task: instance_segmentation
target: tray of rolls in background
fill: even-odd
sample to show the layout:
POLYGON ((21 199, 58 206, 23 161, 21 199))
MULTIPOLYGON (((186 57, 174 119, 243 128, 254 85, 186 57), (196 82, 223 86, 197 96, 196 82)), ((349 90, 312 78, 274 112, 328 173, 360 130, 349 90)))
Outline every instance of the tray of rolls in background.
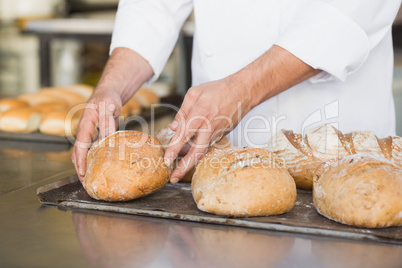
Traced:
MULTIPOLYGON (((15 140, 58 143, 74 143, 75 139, 76 129, 86 103, 93 91, 93 87, 86 85, 77 84, 76 85, 43 88, 32 94, 23 94, 15 98, 4 98, 0 99, 0 139, 15 140)), ((141 88, 123 107, 121 112, 119 129, 130 129, 143 122, 148 122, 159 117, 176 111, 176 107, 180 107, 182 97, 178 95, 171 95, 161 98, 153 90, 145 88, 141 88)))

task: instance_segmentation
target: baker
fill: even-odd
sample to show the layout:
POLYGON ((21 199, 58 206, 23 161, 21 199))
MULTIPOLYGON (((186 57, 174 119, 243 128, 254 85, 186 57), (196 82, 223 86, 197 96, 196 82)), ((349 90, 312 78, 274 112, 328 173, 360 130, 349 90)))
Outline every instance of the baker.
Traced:
POLYGON ((293 1, 258 0, 254 1, 234 0, 153 0, 120 0, 110 51, 111 55, 98 84, 88 103, 94 109, 85 109, 77 130, 77 138, 72 158, 80 178, 84 180, 88 148, 93 140, 104 137, 116 130, 116 119, 124 103, 146 82, 151 83, 158 78, 177 40, 180 28, 193 9, 195 16, 194 46, 192 59, 193 85, 188 91, 171 127, 176 133, 165 153, 165 163, 171 164, 185 143, 192 139, 192 145, 186 156, 172 174, 171 182, 175 183, 198 162, 205 153, 209 145, 227 133, 232 145, 239 146, 262 147, 275 132, 282 128, 291 129, 300 133, 313 124, 337 121, 340 131, 373 130, 379 137, 395 134, 395 119, 392 89, 393 56, 391 30, 392 23, 401 4, 401 0, 389 0, 386 5, 382 0, 365 1, 361 0, 305 0, 293 1))

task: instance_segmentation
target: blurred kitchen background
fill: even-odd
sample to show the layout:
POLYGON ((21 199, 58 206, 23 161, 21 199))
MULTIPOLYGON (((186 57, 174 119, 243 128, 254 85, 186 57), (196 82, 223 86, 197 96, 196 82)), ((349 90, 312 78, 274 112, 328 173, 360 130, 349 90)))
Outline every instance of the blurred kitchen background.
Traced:
MULTIPOLYGON (((40 87, 82 83, 93 85, 97 83, 108 56, 110 41, 118 0, 0 0, 0 97, 13 97, 23 93, 29 93, 37 91, 40 87)), ((162 97, 175 92, 183 94, 191 84, 190 69, 190 63, 193 26, 191 15, 183 28, 182 33, 174 50, 159 80, 151 86, 162 97)), ((400 11, 394 23, 393 31, 395 52, 395 59, 394 82, 393 86, 397 116, 397 134, 402 137, 402 12, 400 11)))

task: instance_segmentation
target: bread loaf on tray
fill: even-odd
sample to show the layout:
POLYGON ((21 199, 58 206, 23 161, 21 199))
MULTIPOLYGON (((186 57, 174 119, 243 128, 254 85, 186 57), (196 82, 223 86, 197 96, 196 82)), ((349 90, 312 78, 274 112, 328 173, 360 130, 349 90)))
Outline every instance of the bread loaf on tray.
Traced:
POLYGON ((344 157, 337 161, 329 162, 322 167, 319 175, 314 178, 313 199, 314 205, 318 212, 324 216, 333 220, 346 224, 359 227, 376 228, 402 225, 402 169, 383 157, 364 154, 357 154, 344 157))
POLYGON ((296 187, 293 179, 290 175, 283 160, 277 157, 266 149, 246 148, 233 148, 215 149, 208 153, 199 163, 194 174, 191 185, 193 197, 199 209, 206 212, 220 215, 240 217, 249 216, 264 216, 281 214, 291 210, 296 201, 296 187))
POLYGON ((169 168, 164 164, 163 157, 163 149, 158 140, 150 135, 136 131, 119 131, 92 145, 88 152, 87 161, 87 171, 83 186, 92 198, 108 201, 125 201, 145 196, 161 188, 168 182, 170 174, 169 168))
POLYGON ((268 143, 266 148, 285 160, 287 166, 290 173, 294 179, 298 188, 307 189, 312 189, 314 175, 318 167, 325 162, 355 154, 364 153, 385 158, 400 167, 402 167, 402 140, 400 137, 392 136, 380 139, 371 131, 358 131, 349 133, 344 135, 332 125, 328 124, 317 127, 307 132, 303 140, 302 135, 293 133, 292 131, 284 130, 279 131, 268 143))

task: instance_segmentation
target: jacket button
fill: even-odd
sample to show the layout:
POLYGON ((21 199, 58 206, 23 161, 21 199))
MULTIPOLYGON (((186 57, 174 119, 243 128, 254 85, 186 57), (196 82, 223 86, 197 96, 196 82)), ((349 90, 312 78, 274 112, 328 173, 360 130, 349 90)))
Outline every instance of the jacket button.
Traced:
POLYGON ((213 52, 211 51, 206 51, 206 56, 208 57, 212 57, 213 56, 213 52))

